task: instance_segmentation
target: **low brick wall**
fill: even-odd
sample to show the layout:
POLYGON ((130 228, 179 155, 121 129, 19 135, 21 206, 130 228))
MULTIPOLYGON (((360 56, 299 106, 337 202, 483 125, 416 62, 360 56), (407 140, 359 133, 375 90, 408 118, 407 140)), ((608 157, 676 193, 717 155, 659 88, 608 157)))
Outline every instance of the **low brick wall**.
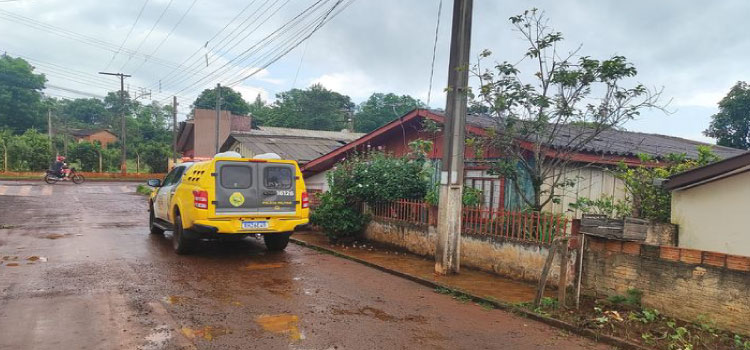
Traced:
MULTIPOLYGON (((143 179, 143 180, 155 178, 162 179, 167 175, 163 173, 128 173, 124 175, 119 172, 106 172, 102 173, 96 172, 80 172, 84 177, 94 179, 143 179)), ((46 171, 30 172, 6 172, 0 171, 0 176, 5 177, 37 177, 41 180, 46 171)))
POLYGON ((700 314, 706 316, 721 328, 750 336, 750 257, 733 256, 725 254, 673 247, 657 246, 587 237, 582 280, 584 291, 591 294, 601 294, 605 295, 624 294, 630 287, 643 291, 643 306, 657 309, 665 314, 688 321, 695 321, 700 314))
MULTIPOLYGON (((539 281, 542 269, 549 252, 548 247, 536 244, 504 240, 499 238, 463 235, 461 242, 461 265, 470 267, 519 280, 535 283, 539 281)), ((404 223, 372 220, 364 232, 364 237, 368 240, 394 246, 422 256, 434 257, 437 238, 437 233, 434 227, 413 225, 404 223)), ((559 278, 559 254, 555 259, 548 281, 548 285, 557 286, 559 278)), ((569 286, 573 285, 575 270, 576 253, 574 251, 569 261, 568 276, 569 286)))

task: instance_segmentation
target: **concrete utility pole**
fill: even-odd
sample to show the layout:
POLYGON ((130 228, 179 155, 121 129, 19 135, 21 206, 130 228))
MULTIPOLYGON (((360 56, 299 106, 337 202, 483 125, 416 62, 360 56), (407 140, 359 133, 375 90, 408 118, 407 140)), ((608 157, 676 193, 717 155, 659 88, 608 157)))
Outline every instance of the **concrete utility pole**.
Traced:
POLYGON ((48 137, 50 141, 50 149, 54 154, 55 150, 53 136, 52 127, 51 110, 52 109, 48 107, 48 137))
POLYGON ((450 274, 459 272, 460 262, 460 245, 462 210, 462 200, 465 140, 465 123, 467 108, 468 76, 473 0, 454 0, 453 19, 450 53, 447 99, 445 112, 443 155, 441 167, 441 181, 438 217, 438 239, 436 249, 436 257, 435 272, 439 274, 450 274))
POLYGON ((221 84, 217 83, 216 92, 216 110, 215 133, 215 154, 219 153, 220 144, 219 143, 219 136, 220 134, 219 129, 220 125, 221 107, 222 100, 221 99, 221 94, 220 85, 221 84))
POLYGON ((132 76, 121 73, 115 73, 99 72, 99 74, 117 76, 120 78, 121 84, 120 95, 121 109, 121 173, 126 175, 127 171, 127 166, 126 162, 127 158, 126 151, 126 124, 125 99, 124 78, 132 76))
POLYGON ((172 123, 173 128, 172 133, 172 146, 173 160, 173 164, 176 164, 177 160, 177 120, 176 122, 177 114, 177 107, 178 105, 176 96, 173 96, 173 100, 172 123))

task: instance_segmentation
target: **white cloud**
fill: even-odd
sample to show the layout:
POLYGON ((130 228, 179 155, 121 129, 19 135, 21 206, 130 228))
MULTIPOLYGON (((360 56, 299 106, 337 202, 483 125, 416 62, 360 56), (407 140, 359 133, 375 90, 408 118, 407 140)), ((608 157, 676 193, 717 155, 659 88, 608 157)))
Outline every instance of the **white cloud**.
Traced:
POLYGON ((240 93, 247 102, 252 103, 256 98, 260 94, 262 100, 269 101, 269 97, 270 95, 268 91, 260 87, 245 85, 238 85, 232 88, 240 93))
POLYGON ((373 93, 380 90, 378 84, 369 75, 359 71, 353 71, 349 72, 340 72, 325 74, 312 80, 310 84, 320 84, 329 89, 349 96, 356 100, 361 100, 367 98, 373 93))

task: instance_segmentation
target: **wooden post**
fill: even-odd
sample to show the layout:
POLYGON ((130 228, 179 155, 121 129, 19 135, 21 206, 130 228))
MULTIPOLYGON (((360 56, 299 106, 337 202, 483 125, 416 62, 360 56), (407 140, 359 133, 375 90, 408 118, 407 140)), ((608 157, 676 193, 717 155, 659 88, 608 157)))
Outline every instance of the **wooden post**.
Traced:
POLYGON ((545 287, 549 272, 551 268, 555 253, 558 248, 559 242, 553 241, 549 249, 549 253, 544 265, 542 272, 537 289, 537 292, 533 304, 534 308, 538 308, 544 293, 545 287))
POLYGON ((566 299, 568 267, 569 256, 568 245, 568 241, 561 241, 560 248, 560 271, 558 287, 558 305, 564 308, 566 307, 566 299))
POLYGON ((101 149, 98 150, 99 158, 99 173, 102 173, 103 171, 102 164, 103 166, 102 159, 102 154, 101 149))

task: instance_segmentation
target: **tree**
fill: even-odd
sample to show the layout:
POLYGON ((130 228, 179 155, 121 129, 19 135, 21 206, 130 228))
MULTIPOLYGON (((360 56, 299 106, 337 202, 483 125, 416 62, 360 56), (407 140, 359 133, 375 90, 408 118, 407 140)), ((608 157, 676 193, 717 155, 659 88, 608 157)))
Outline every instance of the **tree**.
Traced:
MULTIPOLYGON (((230 111, 236 115, 248 115, 250 112, 250 106, 242 97, 240 93, 235 91, 229 87, 221 86, 221 109, 230 111)), ((206 89, 198 96, 193 104, 193 108, 210 109, 216 109, 216 88, 212 89, 206 89)))
POLYGON ((140 145, 138 151, 143 162, 148 165, 152 172, 157 173, 166 173, 168 168, 168 160, 171 154, 171 147, 167 144, 156 142, 147 142, 140 145))
POLYGON ((410 96, 406 95, 399 96, 392 93, 385 94, 381 93, 374 93, 364 102, 360 104, 360 109, 354 119, 354 131, 368 133, 389 122, 416 108, 421 108, 425 106, 422 102, 410 96))
POLYGON ((10 170, 23 171, 37 171, 47 169, 51 163, 53 155, 50 149, 50 141, 47 135, 40 133, 34 129, 29 129, 21 135, 14 136, 4 141, 7 145, 8 157, 8 161, 10 170))
POLYGON ((70 145, 68 154, 69 154, 67 161, 70 163, 77 163, 82 171, 98 171, 99 167, 99 158, 101 150, 101 147, 98 143, 94 144, 90 142, 80 142, 78 143, 74 143, 70 145))
POLYGON ((267 116, 260 121, 261 125, 319 130, 341 130, 347 126, 348 112, 353 109, 354 105, 349 97, 327 89, 318 83, 305 90, 293 89, 276 95, 277 99, 268 112, 267 116))
POLYGON ((625 88, 628 79, 637 75, 636 68, 620 55, 601 60, 577 55, 578 49, 562 57, 557 45, 563 40, 562 34, 547 27, 544 14, 534 9, 509 19, 529 47, 522 60, 514 64, 506 62, 498 63, 491 69, 482 69, 481 62, 492 54, 483 50, 475 66, 462 68, 471 70, 481 81, 475 104, 485 104, 495 124, 485 141, 487 147, 497 148, 506 158, 494 163, 492 171, 509 179, 523 201, 531 210, 540 211, 549 202, 559 202, 562 188, 574 185, 574 180, 565 177, 565 172, 585 165, 573 161, 573 156, 583 151, 590 142, 603 132, 616 128, 638 115, 642 108, 657 107, 659 93, 650 91, 640 84, 625 88), (520 67, 529 67, 534 70, 527 77, 521 74, 520 67), (531 79, 534 83, 526 83, 525 79, 531 79), (532 189, 527 192, 524 184, 532 189))
POLYGON ((92 128, 97 127, 108 128, 112 128, 112 117, 107 109, 105 104, 102 100, 95 98, 84 99, 83 98, 70 101, 61 107, 61 113, 70 126, 75 127, 85 127, 92 128))
POLYGON ((42 74, 34 74, 34 67, 22 58, 13 58, 3 54, 0 58, 0 127, 7 127, 19 134, 31 128, 46 130, 46 109, 42 101, 41 91, 44 87, 47 78, 42 74))
POLYGON ((724 98, 719 103, 719 112, 712 116, 712 120, 708 128, 704 132, 705 135, 716 139, 718 145, 743 149, 750 149, 750 86, 745 82, 740 81, 735 84, 724 98))

